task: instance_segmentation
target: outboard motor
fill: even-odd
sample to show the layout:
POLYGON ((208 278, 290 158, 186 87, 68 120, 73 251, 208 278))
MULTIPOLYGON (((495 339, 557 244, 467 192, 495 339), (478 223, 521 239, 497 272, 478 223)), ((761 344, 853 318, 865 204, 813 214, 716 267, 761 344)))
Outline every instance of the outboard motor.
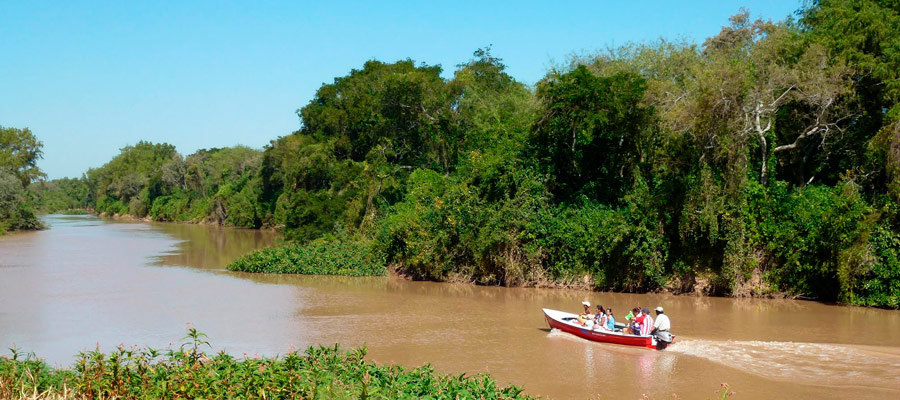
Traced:
POLYGON ((656 331, 653 336, 656 340, 656 346, 658 350, 664 350, 668 345, 674 341, 675 336, 668 331, 656 331))

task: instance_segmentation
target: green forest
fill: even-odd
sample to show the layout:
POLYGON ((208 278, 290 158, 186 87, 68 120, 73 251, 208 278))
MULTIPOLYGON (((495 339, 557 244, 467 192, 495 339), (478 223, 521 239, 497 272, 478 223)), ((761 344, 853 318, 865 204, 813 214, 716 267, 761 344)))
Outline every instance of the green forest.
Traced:
POLYGON ((80 178, 42 181, 33 161, 40 156, 40 144, 29 131, 4 128, 0 141, 0 228, 11 230, 38 227, 33 213, 78 210, 162 221, 201 222, 248 228, 278 228, 289 241, 283 247, 250 254, 230 266, 237 270, 310 273, 383 274, 389 269, 414 279, 467 281, 490 285, 579 287, 611 291, 693 293, 726 296, 783 296, 888 308, 900 308, 900 3, 892 0, 819 1, 809 2, 794 17, 779 21, 757 20, 744 10, 730 18, 719 34, 699 43, 663 39, 577 56, 551 70, 532 87, 516 80, 488 47, 478 50, 447 77, 443 66, 404 60, 391 63, 373 60, 320 87, 311 101, 297 111, 302 128, 259 149, 236 147, 201 150, 184 157, 172 145, 139 142, 80 178), (319 267, 296 266, 305 259, 319 267))

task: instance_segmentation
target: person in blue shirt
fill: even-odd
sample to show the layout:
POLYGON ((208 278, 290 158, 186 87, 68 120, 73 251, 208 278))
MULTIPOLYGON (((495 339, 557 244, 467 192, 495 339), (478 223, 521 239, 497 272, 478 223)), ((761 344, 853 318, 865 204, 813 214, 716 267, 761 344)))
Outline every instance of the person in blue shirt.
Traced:
POLYGON ((607 308, 606 311, 607 315, 606 320, 606 327, 608 330, 615 331, 615 320, 613 314, 613 312, 611 308, 607 308))

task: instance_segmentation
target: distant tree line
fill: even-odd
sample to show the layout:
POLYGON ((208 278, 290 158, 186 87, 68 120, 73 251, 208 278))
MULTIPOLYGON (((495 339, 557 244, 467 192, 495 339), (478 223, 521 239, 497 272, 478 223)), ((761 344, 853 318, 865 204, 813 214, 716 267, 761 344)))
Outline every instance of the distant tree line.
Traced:
POLYGON ((604 290, 696 292, 718 295, 788 295, 865 305, 900 308, 900 17, 900 4, 885 0, 820 1, 809 2, 794 19, 775 22, 752 19, 747 11, 734 16, 719 34, 700 44, 667 41, 630 45, 594 55, 573 58, 568 65, 554 68, 532 88, 508 76, 502 61, 483 48, 445 80, 441 67, 406 60, 393 63, 372 61, 320 87, 312 101, 297 111, 303 128, 271 142, 261 151, 241 147, 206 150, 182 158, 171 145, 140 142, 78 180, 46 182, 38 201, 41 207, 90 207, 100 212, 174 221, 209 221, 237 227, 277 227, 299 246, 354 242, 369 246, 379 259, 402 273, 421 279, 465 279, 487 284, 518 285, 569 284, 604 290))

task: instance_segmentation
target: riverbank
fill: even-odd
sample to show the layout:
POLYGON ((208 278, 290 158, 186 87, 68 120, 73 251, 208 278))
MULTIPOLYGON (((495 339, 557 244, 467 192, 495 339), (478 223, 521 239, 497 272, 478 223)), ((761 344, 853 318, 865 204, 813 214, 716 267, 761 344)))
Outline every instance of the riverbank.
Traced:
MULTIPOLYGON (((226 269, 236 272, 360 276, 381 276, 391 273, 406 279, 442 282, 461 282, 491 286, 565 289, 601 292, 617 292, 741 298, 784 299, 800 299, 818 301, 828 304, 856 305, 895 310, 898 306, 897 294, 885 299, 885 304, 860 304, 829 299, 823 300, 791 290, 781 290, 766 279, 766 271, 761 270, 758 259, 747 263, 755 265, 739 276, 735 276, 729 290, 723 292, 723 276, 709 269, 676 271, 657 277, 656 286, 636 288, 618 287, 605 274, 583 269, 578 272, 554 272, 542 262, 519 260, 504 260, 505 265, 515 268, 504 268, 494 271, 471 265, 433 267, 423 266, 422 262, 435 262, 433 253, 427 257, 408 257, 402 262, 388 262, 390 249, 378 241, 345 235, 330 235, 304 244, 290 242, 250 252, 228 264, 226 269), (427 269, 434 272, 423 273, 427 269)), ((223 226, 210 220, 194 221, 156 221, 149 216, 140 218, 127 214, 99 213, 99 217, 120 221, 139 222, 160 222, 193 225, 223 226)), ((273 228, 249 228, 253 230, 278 231, 273 228)))
POLYGON ((129 214, 123 214, 102 212, 98 213, 93 210, 76 210, 76 213, 61 212, 62 215, 93 215, 98 217, 117 221, 130 222, 164 223, 209 226, 239 229, 255 230, 267 232, 278 232, 278 228, 269 226, 254 227, 232 226, 207 218, 192 220, 163 220, 153 219, 151 216, 139 217, 129 214))
MULTIPOLYGON (((597 279, 590 273, 552 277, 542 269, 533 270, 523 277, 517 279, 489 280, 474 274, 471 268, 463 267, 448 272, 440 278, 419 276, 405 266, 398 264, 386 265, 383 254, 379 254, 371 242, 346 238, 333 238, 329 240, 317 240, 305 245, 291 243, 255 250, 235 260, 226 267, 229 271, 240 272, 282 274, 367 276, 383 276, 389 274, 405 279, 452 283, 462 283, 491 286, 561 289, 601 292, 606 291, 597 285, 597 279)), ((699 274, 693 277, 695 282, 687 284, 680 278, 675 277, 655 290, 629 292, 638 294, 645 293, 740 298, 795 299, 801 296, 787 292, 776 290, 764 282, 759 271, 754 270, 742 288, 726 296, 718 295, 712 291, 711 281, 716 278, 711 274, 699 274)))
POLYGON ((440 374, 428 365, 411 369, 390 365, 380 365, 365 359, 366 348, 343 351, 338 347, 309 347, 303 352, 292 352, 276 357, 234 357, 225 353, 209 354, 203 351, 209 345, 204 334, 191 329, 179 348, 161 350, 149 348, 120 348, 109 353, 94 351, 79 354, 70 368, 55 369, 31 354, 22 354, 14 348, 10 355, 0 357, 0 398, 65 399, 98 398, 140 399, 148 398, 246 398, 286 399, 303 398, 447 398, 533 399, 515 386, 501 387, 487 373, 474 376, 440 374))
POLYGON ((36 219, 30 222, 26 225, 17 225, 9 224, 8 221, 0 221, 0 236, 3 236, 7 234, 18 232, 22 232, 37 231, 41 230, 48 229, 48 227, 41 223, 36 219))

